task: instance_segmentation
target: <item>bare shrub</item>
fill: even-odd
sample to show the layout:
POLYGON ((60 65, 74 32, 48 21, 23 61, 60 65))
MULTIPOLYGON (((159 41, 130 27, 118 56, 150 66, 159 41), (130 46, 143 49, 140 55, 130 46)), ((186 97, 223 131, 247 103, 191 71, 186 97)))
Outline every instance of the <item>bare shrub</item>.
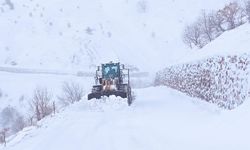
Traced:
POLYGON ((0 143, 3 143, 5 147, 6 145, 6 137, 9 130, 8 128, 5 128, 1 130, 0 133, 0 143))
POLYGON ((64 82, 62 88, 62 92, 63 92, 61 96, 58 96, 58 98, 62 104, 66 106, 70 104, 73 104, 75 102, 80 101, 84 93, 83 89, 79 84, 72 82, 64 82))
POLYGON ((9 106, 5 108, 1 111, 0 116, 1 119, 0 122, 3 127, 10 127, 11 123, 14 122, 15 119, 18 113, 17 113, 16 109, 10 106, 9 106))
POLYGON ((93 35, 94 29, 93 29, 89 27, 87 27, 85 31, 87 33, 85 34, 93 35))
POLYGON ((25 121, 23 116, 18 116, 14 121, 11 127, 11 129, 13 132, 14 133, 21 131, 26 125, 25 121))
POLYGON ((0 123, 2 127, 7 128, 9 129, 9 133, 12 134, 17 132, 21 130, 25 127, 26 124, 23 117, 15 108, 9 106, 5 108, 4 108, 0 114, 1 121, 0 122, 0 123))
POLYGON ((34 92, 33 97, 30 104, 32 110, 37 120, 38 121, 52 113, 53 109, 53 107, 51 103, 52 96, 53 95, 48 92, 47 88, 36 88, 34 92))
POLYGON ((148 7, 148 2, 145 0, 141 0, 137 2, 137 6, 138 12, 143 13, 145 13, 147 11, 148 7))

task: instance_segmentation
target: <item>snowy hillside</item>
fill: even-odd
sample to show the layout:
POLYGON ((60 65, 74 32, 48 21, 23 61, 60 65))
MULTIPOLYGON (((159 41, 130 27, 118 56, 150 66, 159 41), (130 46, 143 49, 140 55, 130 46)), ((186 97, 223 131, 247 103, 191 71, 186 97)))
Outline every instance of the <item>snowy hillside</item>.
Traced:
POLYGON ((191 0, 187 1, 181 0, 76 0, 67 1, 57 0, 0 0, 0 134, 0 150, 19 150, 92 149, 97 150, 104 149, 145 150, 164 149, 222 150, 250 149, 250 145, 248 141, 250 133, 249 126, 250 88, 249 84, 250 44, 250 24, 246 23, 232 30, 224 32, 218 37, 201 49, 191 49, 185 45, 182 39, 184 28, 196 20, 202 10, 212 11, 223 8, 229 0, 191 0), (131 78, 132 89, 135 93, 135 101, 131 107, 127 106, 126 100, 113 97, 109 98, 105 97, 100 100, 87 101, 87 95, 91 90, 93 83, 96 66, 111 61, 119 61, 132 69, 131 78), (55 114, 52 113, 52 107, 49 108, 49 115, 40 121, 34 112, 38 108, 31 106, 38 88, 46 90, 55 114), (80 87, 81 93, 77 102, 70 104, 63 104, 64 88, 65 83, 74 84, 80 87), (155 73, 167 67, 174 67, 172 74, 169 70, 163 72, 169 76, 170 85, 164 84, 174 89, 164 87, 153 87, 155 73), (219 97, 221 101, 216 104, 227 103, 222 106, 236 109, 229 111, 200 100, 204 98, 212 103, 219 97), (7 134, 7 146, 4 148, 3 132, 6 128, 7 134), (196 88, 191 95, 188 90, 196 85, 201 85, 202 89, 196 88), (187 95, 175 90, 177 86, 181 86, 187 95), (198 66, 206 68, 205 72, 201 69, 196 70, 189 69, 198 66), (227 105, 228 97, 232 103, 232 107, 227 105), (186 71, 179 66, 190 66, 186 71), (203 82, 196 80, 197 74, 203 82), (215 86, 210 86, 209 81, 213 82, 215 86), (242 59, 246 60, 241 67, 242 59), (220 62, 225 57, 226 61, 220 62), (239 99, 234 99, 236 94, 239 99), (187 81, 184 77, 189 77, 187 81))
POLYGON ((181 60, 177 63, 184 63, 196 60, 200 60, 215 56, 237 55, 248 54, 250 53, 250 44, 248 40, 249 40, 250 36, 250 24, 248 23, 247 23, 235 29, 230 31, 227 31, 220 36, 215 40, 203 48, 199 50, 195 50, 187 55, 186 59, 181 60))
POLYGON ((111 0, 105 1, 96 0, 88 1, 84 0, 60 1, 53 1, 47 0, 42 2, 35 0, 1 0, 2 5, 0 14, 1 18, 0 29, 0 35, 1 39, 0 44, 1 53, 0 60, 0 65, 17 66, 27 68, 64 69, 78 69, 85 70, 94 65, 112 60, 118 60, 138 67, 143 70, 158 70, 162 64, 169 64, 181 59, 188 53, 187 49, 183 43, 181 38, 184 26, 196 18, 202 9, 217 9, 223 7, 226 0, 212 0, 208 1, 198 0, 187 1, 179 0, 168 0, 164 1, 160 0, 111 0), (147 62, 151 59, 151 63, 147 62))

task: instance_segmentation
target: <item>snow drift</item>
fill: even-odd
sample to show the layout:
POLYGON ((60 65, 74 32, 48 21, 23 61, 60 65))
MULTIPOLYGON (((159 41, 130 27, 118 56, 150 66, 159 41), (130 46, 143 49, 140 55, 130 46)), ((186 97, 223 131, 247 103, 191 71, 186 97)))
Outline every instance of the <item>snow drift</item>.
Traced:
POLYGON ((153 87, 149 88, 136 90, 137 99, 132 107, 127 107, 126 101, 118 100, 113 97, 106 99, 106 103, 82 100, 82 101, 71 106, 64 111, 51 118, 51 116, 39 122, 37 126, 29 127, 8 139, 7 147, 0 147, 0 149, 7 150, 45 150, 53 150, 58 149, 65 150, 72 149, 111 150, 115 149, 126 150, 134 150, 171 149, 182 150, 184 149, 201 150, 199 149, 208 150, 212 149, 217 150, 225 149, 229 150, 242 149, 249 149, 249 123, 248 119, 249 109, 246 107, 240 107, 239 109, 231 111, 225 111, 218 108, 211 104, 192 98, 174 90, 169 89, 165 87, 153 87))

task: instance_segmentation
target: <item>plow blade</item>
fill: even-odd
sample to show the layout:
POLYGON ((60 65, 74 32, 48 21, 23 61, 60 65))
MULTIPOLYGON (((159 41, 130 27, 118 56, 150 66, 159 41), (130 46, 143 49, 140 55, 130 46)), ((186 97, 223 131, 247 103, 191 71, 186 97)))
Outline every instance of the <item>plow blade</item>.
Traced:
POLYGON ((92 93, 88 94, 88 100, 90 100, 94 98, 99 99, 101 98, 101 93, 92 93))
POLYGON ((94 98, 99 99, 103 96, 107 96, 108 97, 112 95, 116 96, 117 97, 118 96, 122 98, 127 98, 127 93, 122 91, 104 91, 100 92, 97 92, 88 94, 88 100, 90 100, 94 98))

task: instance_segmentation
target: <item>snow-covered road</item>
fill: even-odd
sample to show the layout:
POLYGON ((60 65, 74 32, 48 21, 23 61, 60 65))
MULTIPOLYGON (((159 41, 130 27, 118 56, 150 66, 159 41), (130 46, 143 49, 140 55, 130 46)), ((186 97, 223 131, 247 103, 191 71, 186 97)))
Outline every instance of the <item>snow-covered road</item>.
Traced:
POLYGON ((248 108, 248 102, 243 106, 233 111, 223 111, 211 104, 194 99, 165 87, 152 87, 150 88, 136 90, 136 100, 132 107, 127 107, 125 100, 110 98, 97 103, 97 100, 91 101, 87 101, 84 97, 82 101, 71 106, 62 112, 46 119, 39 123, 38 127, 30 127, 19 133, 16 137, 12 137, 4 150, 54 150, 58 149, 63 150, 87 149, 90 150, 141 150, 167 150, 181 150, 185 149, 196 150, 227 149, 225 150, 250 149, 249 136, 250 138, 250 123, 247 116, 250 114, 248 108))
POLYGON ((60 75, 72 75, 77 76, 92 77, 94 74, 94 72, 88 71, 80 71, 64 70, 56 70, 40 69, 23 68, 19 67, 4 67, 0 66, 0 72, 18 73, 27 74, 43 74, 60 75))
MULTIPOLYGON (((56 70, 40 69, 36 69, 17 67, 6 67, 0 66, 0 72, 16 73, 25 74, 33 74, 56 75, 67 75, 78 76, 87 77, 91 77, 95 76, 95 70, 92 69, 91 71, 89 70, 70 70, 56 70)), ((149 73, 147 72, 142 72, 136 71, 131 73, 131 77, 148 77, 149 75, 149 73)))

